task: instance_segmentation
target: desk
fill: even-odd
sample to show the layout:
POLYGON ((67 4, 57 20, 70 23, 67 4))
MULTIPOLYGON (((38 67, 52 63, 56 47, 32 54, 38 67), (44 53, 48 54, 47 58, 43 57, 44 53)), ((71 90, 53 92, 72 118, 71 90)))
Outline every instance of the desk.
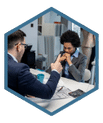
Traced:
MULTIPOLYGON (((68 88, 72 91, 74 91, 78 89, 80 89, 84 91, 84 92, 88 92, 90 90, 94 88, 94 85, 90 85, 90 84, 79 82, 69 79, 67 79, 63 77, 59 78, 63 81, 64 86, 68 88)), ((55 100, 51 100, 47 103, 49 104, 44 106, 41 104, 37 104, 43 107, 49 111, 52 112, 63 106, 68 103, 75 99, 76 98, 74 98, 70 96, 69 97, 65 99, 55 100)), ((49 78, 50 75, 48 73, 40 71, 34 69, 30 69, 30 71, 31 73, 36 75, 40 73, 43 73, 45 76, 44 80, 45 79, 49 78)))

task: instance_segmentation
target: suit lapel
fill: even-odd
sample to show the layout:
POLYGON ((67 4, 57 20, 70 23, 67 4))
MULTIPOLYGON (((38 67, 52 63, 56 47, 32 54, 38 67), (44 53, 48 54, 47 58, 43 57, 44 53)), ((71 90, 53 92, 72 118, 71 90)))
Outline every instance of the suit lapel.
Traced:
POLYGON ((78 61, 79 57, 79 53, 80 54, 79 52, 77 59, 76 57, 73 57, 72 62, 74 64, 78 61))
POLYGON ((75 57, 72 59, 72 63, 75 64, 78 60, 79 59, 75 57))

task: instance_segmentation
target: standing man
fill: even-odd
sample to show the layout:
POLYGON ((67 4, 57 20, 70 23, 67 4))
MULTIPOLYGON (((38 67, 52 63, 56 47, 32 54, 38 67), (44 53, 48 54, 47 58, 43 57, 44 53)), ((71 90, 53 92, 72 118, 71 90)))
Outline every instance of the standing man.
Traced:
POLYGON ((53 95, 55 91, 57 85, 60 78, 60 72, 62 71, 62 67, 60 61, 59 63, 60 58, 60 54, 58 57, 56 61, 56 62, 51 64, 51 69, 52 69, 50 77, 47 83, 45 84, 43 84, 35 78, 34 77, 30 72, 29 70, 29 66, 23 63, 20 63, 22 57, 24 53, 25 49, 27 46, 27 44, 25 42, 25 38, 26 34, 22 31, 21 30, 17 30, 17 31, 13 33, 8 36, 8 87, 12 89, 20 94, 24 96, 26 95, 30 95, 41 98, 46 99, 50 99, 53 95))

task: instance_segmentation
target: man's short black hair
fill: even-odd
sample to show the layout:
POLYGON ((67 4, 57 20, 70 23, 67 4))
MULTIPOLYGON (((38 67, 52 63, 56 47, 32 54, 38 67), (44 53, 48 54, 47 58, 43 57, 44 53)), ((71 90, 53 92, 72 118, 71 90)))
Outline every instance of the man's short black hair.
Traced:
POLYGON ((18 41, 23 42, 24 39, 25 38, 23 37, 27 35, 23 32, 24 31, 18 30, 8 36, 8 49, 12 49, 17 42, 18 44, 18 41))
POLYGON ((80 44, 80 39, 77 33, 73 31, 69 30, 64 33, 62 35, 60 39, 61 44, 67 43, 71 43, 75 48, 78 47, 82 46, 80 44))

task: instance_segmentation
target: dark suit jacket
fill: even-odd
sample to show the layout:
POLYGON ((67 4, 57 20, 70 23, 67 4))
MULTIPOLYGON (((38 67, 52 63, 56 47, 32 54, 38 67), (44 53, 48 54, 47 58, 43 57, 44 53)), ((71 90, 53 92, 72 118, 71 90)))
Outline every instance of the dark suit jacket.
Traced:
POLYGON ((12 57, 8 54, 8 87, 24 96, 27 94, 29 95, 33 95, 33 96, 46 99, 50 99, 53 95, 55 91, 57 85, 60 78, 60 76, 57 72, 53 71, 52 70, 51 75, 47 83, 45 84, 43 84, 40 82, 35 78, 34 77, 29 71, 29 69, 28 65, 27 65, 23 63, 18 63, 14 61, 12 57))
MULTIPOLYGON (((74 57, 72 60, 73 65, 69 66, 68 73, 69 71, 69 78, 72 79, 73 79, 79 82, 83 82, 84 80, 83 79, 86 66, 87 57, 83 54, 79 52, 78 58, 74 57)), ((64 73, 65 65, 66 62, 65 61, 61 62, 61 63, 63 67, 62 76, 65 77, 64 73)), ((60 52, 61 56, 62 56, 64 52, 62 51, 60 52)))

